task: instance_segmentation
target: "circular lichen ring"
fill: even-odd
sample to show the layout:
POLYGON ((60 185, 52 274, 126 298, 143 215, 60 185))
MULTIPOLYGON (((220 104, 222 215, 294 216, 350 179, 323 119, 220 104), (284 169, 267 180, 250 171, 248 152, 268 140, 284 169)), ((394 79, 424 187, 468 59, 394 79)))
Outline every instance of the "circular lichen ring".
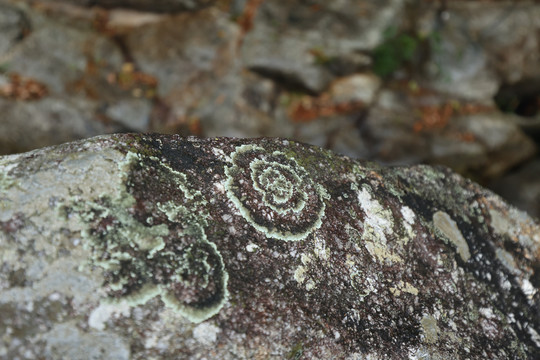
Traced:
POLYGON ((270 152, 259 146, 251 145, 238 146, 232 156, 232 166, 225 168, 227 195, 246 220, 256 229, 269 237, 289 241, 304 239, 321 225, 325 207, 324 198, 326 193, 322 187, 311 180, 303 167, 280 151, 270 152))
POLYGON ((223 306, 228 296, 227 288, 228 276, 224 266, 223 260, 215 244, 204 240, 190 245, 183 249, 183 256, 174 256, 178 263, 174 273, 164 284, 160 284, 162 299, 166 305, 179 313, 191 321, 197 323, 205 320, 218 313, 223 306))

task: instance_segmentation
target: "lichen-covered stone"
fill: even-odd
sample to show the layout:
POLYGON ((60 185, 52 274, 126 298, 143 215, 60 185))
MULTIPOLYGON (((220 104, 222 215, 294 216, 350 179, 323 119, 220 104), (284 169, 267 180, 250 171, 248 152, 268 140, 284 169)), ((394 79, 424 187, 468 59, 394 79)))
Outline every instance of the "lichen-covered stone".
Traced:
POLYGON ((215 358, 220 359, 485 359, 540 358, 540 226, 533 219, 504 203, 499 197, 446 169, 425 166, 384 168, 312 147, 281 139, 202 139, 155 135, 116 135, 97 138, 0 158, 0 358, 88 359, 92 358, 139 359, 215 358))

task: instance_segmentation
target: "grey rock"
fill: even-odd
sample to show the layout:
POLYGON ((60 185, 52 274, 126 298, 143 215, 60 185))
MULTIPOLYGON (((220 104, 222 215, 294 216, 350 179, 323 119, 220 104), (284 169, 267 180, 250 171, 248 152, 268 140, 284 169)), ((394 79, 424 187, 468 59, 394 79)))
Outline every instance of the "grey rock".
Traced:
POLYGON ((432 140, 432 162, 447 165, 461 172, 475 172, 485 178, 496 178, 518 164, 522 163, 531 158, 537 152, 537 147, 531 139, 524 135, 523 131, 511 120, 512 116, 496 113, 455 116, 451 121, 453 128, 472 136, 473 140, 468 142, 452 136, 441 136, 432 140))
POLYGON ((369 106, 375 99, 381 85, 381 80, 377 77, 371 74, 357 74, 337 79, 331 86, 329 90, 333 101, 336 103, 359 102, 369 106))
POLYGON ((540 71, 538 66, 540 53, 538 38, 540 11, 540 5, 534 1, 525 1, 512 3, 468 1, 469 2, 449 2, 441 15, 435 5, 427 6, 431 9, 424 13, 418 12, 419 32, 425 34, 437 33, 442 42, 439 48, 434 50, 434 62, 437 66, 441 79, 438 86, 456 94, 478 99, 483 95, 485 100, 491 98, 490 94, 497 85, 503 83, 511 83, 540 77, 540 71), (444 79, 449 83, 444 87, 444 79), (437 20, 438 14, 443 16, 437 20))
POLYGON ((7 73, 16 73, 39 81, 45 84, 50 92, 54 94, 72 94, 71 90, 76 82, 84 77, 88 65, 90 61, 101 62, 103 68, 111 67, 119 69, 123 60, 119 49, 108 39, 96 33, 82 30, 44 19, 40 19, 44 24, 31 33, 17 48, 8 59, 7 73))
POLYGON ((477 45, 471 44, 454 43, 445 36, 441 46, 441 50, 437 51, 432 60, 437 64, 435 75, 433 82, 433 87, 438 90, 460 98, 471 100, 484 101, 490 101, 497 91, 499 84, 497 77, 487 66, 488 59, 483 49, 477 45))
POLYGON ((215 0, 160 0, 156 1, 148 0, 98 0, 93 2, 97 5, 108 7, 126 7, 141 10, 161 12, 172 12, 190 10, 197 10, 208 6, 215 2, 215 0))
POLYGON ((89 137, 105 133, 116 132, 124 128, 113 124, 108 125, 95 121, 96 105, 83 99, 76 99, 68 100, 48 97, 41 100, 28 102, 14 101, 0 98, 0 111, 1 115, 0 128, 0 154, 5 154, 28 151, 37 147, 42 147, 89 137))
POLYGON ((29 30, 30 32, 28 20, 25 16, 24 13, 15 7, 8 4, 0 3, 0 65, 4 65, 4 61, 8 54, 18 42, 22 40, 26 34, 29 30))
POLYGON ((181 111, 194 106, 200 102, 206 102, 200 97, 213 96, 211 89, 227 74, 236 68, 234 56, 238 37, 238 29, 216 9, 212 8, 193 14, 181 14, 170 17, 161 22, 140 27, 126 36, 126 43, 131 50, 132 56, 141 70, 156 77, 159 82, 158 91, 166 100, 175 99, 175 103, 179 105, 177 111, 179 117, 181 111))
POLYGON ((526 117, 518 116, 512 117, 513 122, 518 125, 519 125, 522 130, 528 135, 539 142, 540 138, 540 113, 535 117, 526 117))
POLYGON ((231 359, 271 358, 348 359, 380 358, 391 359, 413 358, 528 359, 540 357, 539 282, 540 224, 488 191, 446 169, 423 166, 387 168, 341 156, 322 149, 281 139, 200 139, 175 136, 126 134, 101 137, 0 158, 0 330, 0 357, 10 359, 28 357, 89 359, 208 358, 231 359))
POLYGON ((149 129, 152 106, 152 102, 148 99, 144 98, 129 98, 125 99, 122 99, 108 106, 105 112, 106 116, 115 122, 115 123, 123 125, 127 129, 134 131, 144 132, 149 129))
POLYGON ((320 93, 326 88, 333 76, 324 64, 328 59, 344 57, 348 57, 356 51, 373 49, 382 39, 382 31, 395 21, 396 16, 402 9, 403 1, 386 1, 352 4, 346 1, 335 1, 331 2, 319 1, 307 3, 300 1, 283 1, 262 2, 253 22, 254 26, 243 39, 242 58, 248 68, 275 79, 293 87, 299 87, 314 93, 320 93))
POLYGON ((171 13, 183 11, 194 11, 211 5, 216 0, 40 0, 43 2, 56 2, 60 1, 79 6, 98 6, 108 8, 125 8, 144 11, 171 13))
MULTIPOLYGON (((43 85, 45 90, 44 97, 39 102, 23 101, 17 98, 1 98, 0 104, 3 114, 0 124, 0 153, 21 152, 36 148, 94 136, 100 134, 130 130, 147 131, 149 127, 150 113, 152 109, 152 100, 143 97, 135 98, 129 90, 109 81, 109 77, 120 72, 124 61, 120 49, 106 36, 91 29, 89 25, 79 20, 79 26, 74 26, 72 21, 61 21, 53 14, 19 5, 3 15, 18 14, 27 21, 32 30, 6 54, 2 58, 2 70, 5 74, 0 75, 0 85, 4 88, 10 84, 10 76, 16 74, 24 79, 35 81, 43 85)), ((6 31, 6 37, 11 32, 6 31)))
MULTIPOLYGON (((420 131, 413 131, 415 124, 422 121, 418 113, 418 105, 411 102, 409 98, 398 92, 383 90, 380 95, 376 104, 371 108, 363 130, 363 135, 370 146, 371 152, 370 158, 375 158, 391 164, 409 164, 421 162, 449 166, 458 172, 485 179, 491 179, 499 176, 509 169, 530 159, 538 151, 535 143, 522 131, 512 115, 493 111, 467 115, 457 112, 449 117, 445 123, 420 131)), ((428 97, 424 102, 435 107, 440 99, 428 97)))
POLYGON ((506 199, 510 203, 517 207, 526 211, 532 216, 540 220, 540 160, 536 159, 522 166, 518 169, 509 173, 502 177, 491 182, 489 187, 506 199))

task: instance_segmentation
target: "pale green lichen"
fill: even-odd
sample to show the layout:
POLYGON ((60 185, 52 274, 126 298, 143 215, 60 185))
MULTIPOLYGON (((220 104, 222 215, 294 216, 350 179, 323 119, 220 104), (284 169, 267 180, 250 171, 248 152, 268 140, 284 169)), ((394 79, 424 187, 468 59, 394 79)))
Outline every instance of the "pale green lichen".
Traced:
MULTIPOLYGON (((228 282, 228 273, 225 270, 219 280, 219 287, 223 289, 223 293, 217 301, 210 302, 210 305, 206 306, 192 306, 181 301, 179 299, 174 292, 163 286, 160 286, 161 293, 161 297, 164 303, 192 322, 197 323, 201 322, 213 316, 219 312, 226 302, 228 298, 227 284, 228 282)), ((208 242, 205 238, 200 240, 203 241, 215 252, 211 255, 217 256, 220 262, 220 266, 224 271, 224 265, 223 260, 215 244, 208 242)), ((208 260, 204 257, 200 260, 206 269, 206 274, 210 272, 210 266, 206 261, 208 260)), ((201 284, 206 287, 208 283, 208 278, 201 284)), ((191 265, 187 270, 194 269, 191 265)), ((186 261, 185 264, 194 265, 186 261)), ((189 284, 193 286, 198 284, 189 284)))
POLYGON ((428 344, 435 344, 438 340, 439 333, 439 329, 437 324, 437 320, 433 316, 426 314, 421 320, 421 325, 423 332, 424 338, 424 342, 428 344))
MULTIPOLYGON (((125 245, 144 251, 152 251, 163 246, 163 237, 169 235, 169 228, 164 224, 153 226, 146 226, 134 219, 128 210, 134 202, 134 198, 126 194, 124 198, 112 200, 104 196, 97 201, 91 202, 80 201, 77 197, 73 197, 68 203, 72 210, 78 215, 80 219, 86 223, 90 223, 107 219, 115 219, 111 223, 107 225, 101 232, 104 238, 101 242, 105 246, 113 259, 123 260, 125 257, 120 248, 125 245)), ((95 246, 96 235, 91 228, 86 228, 81 232, 85 238, 93 239, 93 241, 84 243, 86 247, 95 246)))
POLYGON ((441 211, 437 211, 433 216, 433 223, 438 230, 454 245, 459 255, 464 262, 467 262, 471 256, 468 244, 467 243, 458 227, 456 222, 445 212, 441 211))
POLYGON ((389 287, 389 289, 392 293, 392 294, 396 296, 400 296, 402 292, 408 293, 414 295, 418 295, 418 289, 411 284, 407 282, 401 280, 394 285, 396 286, 389 287))
POLYGON ((231 156, 232 166, 226 167, 225 172, 227 179, 225 183, 226 194, 246 221, 257 230, 268 237, 288 241, 295 241, 302 240, 321 226, 325 208, 325 200, 328 196, 322 186, 315 184, 307 175, 306 171, 293 159, 278 150, 268 154, 262 147, 253 145, 243 145, 236 148, 231 156))
POLYGON ((4 166, 0 168, 0 191, 4 191, 8 189, 15 184, 15 182, 13 178, 8 175, 8 173, 11 167, 9 166, 4 166))
POLYGON ((281 164, 273 164, 273 167, 266 167, 269 165, 264 161, 256 159, 250 163, 251 175, 253 183, 253 187, 263 195, 264 203, 279 214, 283 214, 289 211, 296 213, 302 211, 305 205, 306 197, 306 193, 301 193, 297 202, 292 208, 283 208, 281 205, 291 200, 294 190, 294 184, 298 184, 302 181, 297 174, 291 171, 289 167, 281 164), (288 171, 292 177, 291 181, 283 174, 288 171))
MULTIPOLYGON (((190 190, 186 175, 175 171, 165 164, 159 163, 160 181, 172 181, 185 199, 180 205, 172 201, 156 204, 156 211, 163 213, 171 224, 175 224, 173 232, 166 223, 156 224, 154 218, 145 217, 144 224, 135 218, 133 212, 136 198, 126 189, 119 190, 118 197, 113 199, 103 196, 94 201, 83 201, 75 197, 64 205, 66 211, 75 213, 86 225, 82 232, 86 245, 93 253, 92 264, 100 266, 110 274, 107 286, 114 294, 105 301, 133 306, 141 305, 159 295, 165 304, 192 322, 200 322, 218 313, 228 298, 227 286, 228 277, 223 260, 215 244, 207 240, 204 228, 207 224, 207 213, 200 211, 206 203, 200 192, 190 190), (190 289, 188 299, 184 299, 183 288, 190 289), (156 271, 161 274, 158 281, 153 277, 156 271), (205 290, 210 285, 215 293, 209 293, 205 290)), ((125 183, 130 184, 130 172, 135 165, 143 165, 143 159, 138 154, 128 153, 125 162, 120 164, 121 173, 125 175, 125 183)))

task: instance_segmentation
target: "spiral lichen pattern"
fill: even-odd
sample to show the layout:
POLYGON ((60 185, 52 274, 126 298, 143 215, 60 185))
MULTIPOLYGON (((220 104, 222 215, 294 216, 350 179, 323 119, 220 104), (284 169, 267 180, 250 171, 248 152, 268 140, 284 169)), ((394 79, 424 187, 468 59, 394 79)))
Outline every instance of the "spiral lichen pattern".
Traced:
POLYGON ((247 145, 237 147, 231 158, 233 166, 225 167, 227 195, 238 209, 243 217, 256 229, 268 237, 288 241, 295 241, 302 240, 321 226, 324 213, 326 192, 322 186, 313 182, 307 175, 306 171, 294 160, 279 151, 269 152, 259 146, 247 145))

